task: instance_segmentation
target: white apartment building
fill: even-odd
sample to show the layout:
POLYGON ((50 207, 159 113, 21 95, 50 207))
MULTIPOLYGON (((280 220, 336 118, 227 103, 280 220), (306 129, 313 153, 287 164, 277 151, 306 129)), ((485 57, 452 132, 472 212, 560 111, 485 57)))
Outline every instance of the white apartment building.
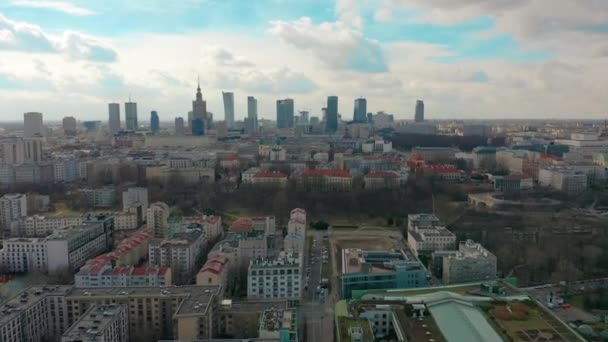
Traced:
POLYGON ((246 185, 250 185, 253 184, 253 180, 255 175, 261 171, 261 169, 256 167, 252 167, 242 172, 241 177, 242 184, 246 185))
POLYGON ((148 248, 148 256, 149 264, 153 266, 163 266, 171 268, 173 279, 183 279, 192 275, 197 271, 195 264, 201 250, 205 245, 207 241, 207 236, 205 231, 197 230, 177 233, 170 239, 154 239, 150 241, 148 248))
POLYGON ((100 305, 96 304, 91 306, 61 337, 61 342, 129 342, 128 306, 124 304, 106 304, 100 305))
POLYGON ((421 254, 429 254, 436 251, 452 250, 455 249, 456 241, 456 236, 445 227, 439 225, 439 221, 436 216, 429 214, 408 215, 408 244, 413 253, 417 256, 421 254))
POLYGON ((492 280, 496 279, 497 269, 497 258, 480 244, 476 243, 471 240, 467 240, 460 243, 459 247, 457 251, 448 251, 438 252, 433 254, 433 264, 441 263, 442 284, 452 284, 492 280))
POLYGON ((55 273, 76 270, 86 263, 86 261, 98 255, 108 251, 108 240, 107 232, 104 228, 103 224, 90 224, 83 226, 64 230, 60 230, 45 239, 47 247, 48 259, 48 269, 49 273, 55 273))
POLYGON ((80 171, 80 162, 75 159, 61 159, 53 161, 54 181, 56 183, 68 183, 77 181, 81 178, 80 171))
POLYGON ((27 289, 20 293, 20 295, 13 298, 3 304, 3 311, 0 317, 0 342, 26 341, 34 341, 57 340, 69 325, 66 313, 65 296, 71 287, 57 286, 51 287, 32 287, 27 289))
POLYGON ((296 208, 291 211, 290 219, 287 228, 288 234, 293 234, 305 236, 306 232, 306 223, 307 225, 306 217, 306 212, 304 209, 296 208))
POLYGON ((147 210, 147 227, 153 231, 155 237, 160 238, 168 237, 168 218, 170 213, 168 205, 162 202, 157 202, 150 205, 150 206, 147 210))
POLYGON ((49 217, 38 215, 31 216, 28 216, 23 222, 24 227, 23 230, 26 237, 45 237, 53 233, 59 229, 70 226, 80 226, 84 221, 84 217, 79 215, 77 216, 63 216, 49 217))
POLYGON ((552 188, 556 190, 565 192, 569 194, 576 194, 585 191, 588 185, 588 177, 586 173, 574 170, 574 168, 562 166, 555 166, 553 167, 546 167, 539 170, 539 184, 542 186, 552 188))
POLYGON ((137 187, 133 188, 129 188, 122 193, 122 197, 123 211, 127 212, 128 211, 140 212, 141 217, 139 217, 142 221, 146 219, 146 211, 148 208, 148 192, 147 188, 137 187))
POLYGON ((4 272, 12 273, 45 272, 48 270, 48 256, 46 240, 37 238, 13 238, 9 239, 5 239, 3 243, 3 247, 0 251, 0 260, 1 266, 4 272))
POLYGON ((168 286, 172 285, 171 270, 167 267, 122 267, 118 266, 114 267, 109 262, 105 264, 88 264, 82 267, 74 276, 74 286, 81 288, 98 288, 125 287, 129 286, 138 287, 153 287, 168 286))
POLYGON ((385 141, 381 138, 377 138, 366 141, 362 143, 362 153, 390 153, 392 150, 392 142, 388 141, 385 141))
POLYGON ((0 198, 0 225, 5 228, 12 222, 20 220, 27 216, 27 199, 25 194, 6 194, 0 198))
POLYGON ((294 252, 282 252, 278 257, 269 259, 265 258, 258 258, 251 260, 248 271, 247 284, 247 295, 248 299, 276 299, 278 298, 298 300, 301 296, 302 290, 302 266, 298 254, 294 252))
POLYGON ((112 214, 114 218, 115 230, 130 230, 137 229, 139 220, 138 221, 138 216, 136 212, 117 212, 112 214))

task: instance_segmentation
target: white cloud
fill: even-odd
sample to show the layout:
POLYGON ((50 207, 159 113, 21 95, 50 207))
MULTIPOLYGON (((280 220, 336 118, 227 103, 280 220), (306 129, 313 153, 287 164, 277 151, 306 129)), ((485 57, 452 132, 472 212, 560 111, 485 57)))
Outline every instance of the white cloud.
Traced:
POLYGON ((375 21, 383 23, 390 22, 393 20, 393 17, 391 9, 386 7, 384 7, 377 9, 374 13, 374 19, 375 21))
POLYGON ((113 62, 117 57, 116 52, 107 44, 102 42, 96 38, 72 31, 66 31, 61 35, 55 35, 44 32, 39 26, 23 22, 17 22, 9 19, 0 14, 0 50, 11 51, 19 51, 37 53, 57 53, 65 55, 73 59, 78 60, 82 59, 100 62, 113 62))
POLYGON ((278 20, 271 23, 270 33, 279 38, 285 43, 310 53, 323 63, 332 68, 338 68, 356 70, 364 72, 383 72, 387 69, 384 59, 382 48, 377 41, 365 38, 361 32, 339 22, 325 22, 315 25, 310 18, 304 17, 292 22, 278 20))
POLYGON ((241 56, 236 56, 229 51, 221 47, 215 46, 210 49, 210 56, 217 65, 225 66, 230 67, 235 67, 239 68, 244 67, 254 67, 255 65, 245 59, 241 56))
POLYGON ((27 7, 32 8, 47 9, 65 13, 72 15, 79 16, 88 16, 96 13, 86 8, 76 6, 70 3, 61 1, 30 0, 16 0, 12 2, 12 6, 21 7, 27 7))

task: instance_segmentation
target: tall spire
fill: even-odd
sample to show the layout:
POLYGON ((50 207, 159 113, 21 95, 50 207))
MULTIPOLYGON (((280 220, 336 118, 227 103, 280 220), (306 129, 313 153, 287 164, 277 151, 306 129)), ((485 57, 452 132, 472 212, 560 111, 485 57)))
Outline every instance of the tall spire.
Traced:
POLYGON ((197 85, 198 83, 197 90, 199 93, 200 91, 200 75, 198 75, 197 80, 197 85))

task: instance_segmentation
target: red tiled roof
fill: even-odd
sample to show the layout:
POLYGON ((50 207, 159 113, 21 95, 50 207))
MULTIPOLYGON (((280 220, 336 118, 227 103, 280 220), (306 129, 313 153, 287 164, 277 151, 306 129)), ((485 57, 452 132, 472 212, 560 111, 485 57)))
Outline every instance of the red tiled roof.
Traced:
POLYGON ((379 172, 372 172, 366 175, 365 177, 368 178, 398 178, 398 177, 395 173, 391 172, 381 171, 377 171, 379 172))
POLYGON ((562 161, 562 158, 561 158, 557 156, 545 153, 541 153, 541 158, 544 159, 551 159, 557 161, 562 161))
POLYGON ((169 268, 167 267, 160 267, 158 273, 160 275, 165 275, 169 270, 169 268))
POLYGON ((131 271, 132 270, 128 267, 115 267, 112 273, 112 275, 129 275, 131 271))
POLYGON ((236 155, 228 155, 230 156, 226 156, 221 159, 224 161, 238 161, 239 159, 240 158, 236 155))
POLYGON ((307 169, 302 173, 302 177, 341 177, 351 178, 350 172, 343 170, 336 169, 332 170, 323 170, 311 169, 307 169))
POLYGON ((216 274, 218 274, 222 272, 225 266, 228 262, 228 260, 226 257, 218 256, 207 261, 204 266, 203 266, 199 272, 200 273, 206 272, 210 272, 216 274))
POLYGON ((138 267, 134 268, 131 274, 131 275, 136 276, 136 275, 139 276, 147 274, 147 268, 145 267, 138 267))
POLYGON ((235 221, 231 225, 229 230, 233 232, 251 232, 253 229, 251 220, 247 218, 240 218, 235 221))
POLYGON ((459 173, 459 171, 455 166, 446 164, 439 164, 435 165, 424 165, 422 169, 426 172, 433 173, 459 173))
POLYGON ((252 176, 255 178, 287 178, 287 175, 279 171, 261 171, 252 176))

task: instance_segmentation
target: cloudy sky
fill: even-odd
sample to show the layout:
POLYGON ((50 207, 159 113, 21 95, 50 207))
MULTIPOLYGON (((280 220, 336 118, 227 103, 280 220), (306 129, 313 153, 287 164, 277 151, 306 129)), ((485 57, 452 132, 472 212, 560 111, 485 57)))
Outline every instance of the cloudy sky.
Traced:
POLYGON ((603 118, 608 116, 608 0, 196 0, 64 0, 1 0, 0 5, 0 121, 21 119, 25 111, 42 111, 47 119, 58 119, 70 115, 83 119, 107 119, 107 102, 125 102, 130 94, 138 104, 140 120, 147 120, 150 110, 158 110, 162 121, 184 115, 190 110, 198 74, 210 112, 223 119, 222 90, 235 92, 237 118, 243 118, 246 110, 246 95, 258 97, 261 117, 275 117, 275 99, 293 97, 297 108, 318 115, 328 95, 339 95, 342 116, 351 119, 355 97, 367 97, 370 111, 386 110, 400 119, 412 119, 416 99, 424 99, 429 118, 603 118))

